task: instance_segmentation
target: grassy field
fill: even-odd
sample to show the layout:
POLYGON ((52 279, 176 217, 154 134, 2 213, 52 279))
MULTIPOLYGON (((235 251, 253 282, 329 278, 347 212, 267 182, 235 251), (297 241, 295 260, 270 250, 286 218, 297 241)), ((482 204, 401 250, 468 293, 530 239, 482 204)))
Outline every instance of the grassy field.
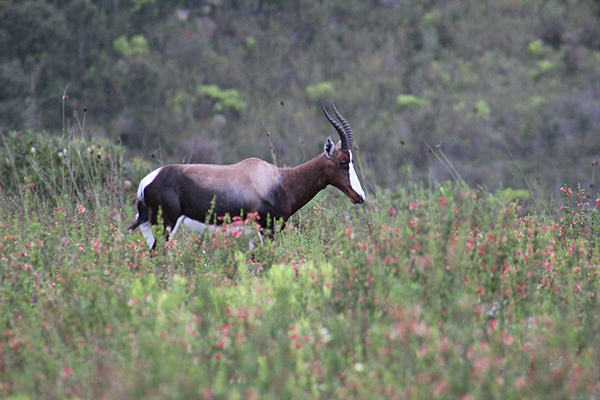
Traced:
MULTIPOLYGON (((524 399, 597 399, 600 369, 599 250, 600 217, 597 202, 578 189, 564 189, 563 207, 556 216, 524 216, 519 206, 504 196, 450 184, 425 186, 414 184, 372 195, 364 206, 354 206, 336 189, 327 189, 296 215, 283 233, 250 251, 247 238, 237 235, 238 226, 230 226, 228 235, 198 236, 182 228, 175 241, 161 244, 152 258, 140 232, 126 232, 135 215, 133 204, 135 186, 122 185, 120 174, 104 179, 105 197, 92 187, 68 190, 69 179, 48 189, 43 180, 32 182, 15 173, 16 188, 5 190, 0 205, 0 398, 5 399, 346 399, 524 399)), ((65 164, 73 171, 82 153, 65 164)), ((41 151, 29 158, 30 167, 41 151)))

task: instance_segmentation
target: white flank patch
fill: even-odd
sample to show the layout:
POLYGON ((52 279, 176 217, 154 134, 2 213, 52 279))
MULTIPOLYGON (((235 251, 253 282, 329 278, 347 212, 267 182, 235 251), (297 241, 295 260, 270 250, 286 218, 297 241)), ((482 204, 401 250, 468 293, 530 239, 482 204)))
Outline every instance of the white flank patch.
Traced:
POLYGON ((153 171, 145 177, 144 177, 140 183, 137 194, 139 200, 143 199, 144 190, 149 184, 153 182, 153 181, 159 173, 161 171, 162 167, 159 168, 153 171))
POLYGON ((212 234, 211 226, 209 226, 196 220, 190 218, 182 214, 178 219, 175 226, 171 232, 169 236, 173 238, 178 230, 182 222, 188 229, 200 234, 204 233, 207 228, 207 226, 209 230, 212 234))
POLYGON ((351 185, 354 191, 359 194, 363 201, 365 200, 365 193, 362 187, 355 171, 352 159, 352 155, 351 151, 349 151, 350 155, 350 162, 349 166, 350 180, 351 185))
MULTIPOLYGON (((175 227, 171 233, 169 234, 172 239, 179 227, 181 223, 189 229, 199 234, 202 234, 206 232, 213 234, 218 231, 223 232, 222 227, 209 224, 206 224, 190 218, 184 215, 182 215, 177 221, 175 227)), ((261 244, 263 243, 262 237, 255 228, 248 226, 243 226, 241 230, 241 234, 245 236, 250 236, 249 243, 250 250, 254 248, 254 234, 258 234, 261 244)), ((232 232, 239 228, 232 226, 229 228, 232 232)))
POLYGON ((200 234, 204 233, 208 226, 210 233, 214 232, 214 226, 212 231, 210 228, 211 226, 190 218, 185 216, 182 216, 184 225, 189 229, 195 232, 200 234))

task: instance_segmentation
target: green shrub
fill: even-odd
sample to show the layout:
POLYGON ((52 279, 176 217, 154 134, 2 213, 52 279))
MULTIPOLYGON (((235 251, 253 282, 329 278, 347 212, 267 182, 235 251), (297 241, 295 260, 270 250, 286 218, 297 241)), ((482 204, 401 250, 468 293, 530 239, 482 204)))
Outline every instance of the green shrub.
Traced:
POLYGON ((485 120, 489 119, 491 114, 491 109, 489 103, 484 99, 478 99, 476 103, 475 104, 475 108, 477 117, 478 117, 485 120))
MULTIPOLYGON (((2 146, 0 150, 0 175, 4 192, 20 193, 29 192, 52 201, 65 196, 76 198, 87 205, 96 204, 98 197, 113 196, 121 199, 131 185, 130 178, 124 176, 123 147, 103 139, 90 141, 79 138, 69 140, 61 136, 57 136, 25 130, 27 131, 12 131, 2 137, 2 146)), ((134 163, 127 167, 134 179, 139 179, 141 166, 134 163)))
POLYGON ((224 90, 216 85, 200 85, 197 90, 198 94, 209 98, 214 101, 213 110, 215 112, 222 112, 226 110, 232 110, 241 113, 246 109, 247 105, 246 101, 243 100, 241 95, 237 89, 230 89, 224 90))
POLYGON ((123 55, 128 57, 137 56, 143 56, 148 54, 149 50, 147 39, 142 35, 135 35, 129 41, 126 36, 121 36, 114 40, 113 45, 114 50, 123 55))
POLYGON ((527 49, 529 54, 533 57, 539 59, 543 58, 545 56, 549 53, 549 48, 546 47, 541 40, 537 39, 535 40, 534 40, 529 44, 527 49))
POLYGON ((551 61, 547 60, 541 60, 537 62, 537 68, 532 71, 531 74, 534 79, 537 79, 548 74, 555 69, 555 63, 551 61))
POLYGON ((414 95, 408 94, 401 94, 396 98, 396 102, 399 106, 408 107, 425 107, 430 105, 429 100, 414 95))
POLYGON ((333 82, 321 82, 314 85, 310 85, 305 88, 305 94, 308 100, 313 101, 325 101, 333 98, 335 92, 333 82))

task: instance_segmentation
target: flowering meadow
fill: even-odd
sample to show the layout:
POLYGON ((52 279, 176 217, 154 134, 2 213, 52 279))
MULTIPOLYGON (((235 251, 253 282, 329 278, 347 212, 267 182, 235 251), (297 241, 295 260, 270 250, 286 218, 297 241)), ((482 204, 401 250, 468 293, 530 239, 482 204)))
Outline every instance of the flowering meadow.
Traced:
POLYGON ((504 196, 457 185, 413 185, 371 193, 365 205, 356 206, 335 189, 326 189, 294 217, 284 230, 250 251, 248 235, 239 235, 240 224, 253 226, 252 221, 237 221, 213 235, 198 235, 182 228, 173 242, 159 239, 158 251, 150 252, 141 233, 126 231, 134 219, 135 186, 115 185, 118 176, 106 181, 122 192, 86 200, 85 191, 48 193, 35 190, 41 183, 24 182, 16 189, 3 191, 0 208, 0 399, 324 399, 597 399, 600 368, 599 244, 600 216, 597 200, 580 189, 563 188, 562 209, 532 216, 504 196))

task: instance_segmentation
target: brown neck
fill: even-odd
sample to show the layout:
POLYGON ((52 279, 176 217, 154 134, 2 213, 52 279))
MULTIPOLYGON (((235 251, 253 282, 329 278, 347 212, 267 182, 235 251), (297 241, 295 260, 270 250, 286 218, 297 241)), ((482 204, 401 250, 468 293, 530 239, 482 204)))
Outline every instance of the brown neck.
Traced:
POLYGON ((328 184, 327 180, 323 172, 326 160, 324 153, 305 163, 294 168, 284 169, 281 170, 283 188, 290 207, 290 213, 288 217, 292 215, 310 201, 317 193, 325 188, 328 184))

